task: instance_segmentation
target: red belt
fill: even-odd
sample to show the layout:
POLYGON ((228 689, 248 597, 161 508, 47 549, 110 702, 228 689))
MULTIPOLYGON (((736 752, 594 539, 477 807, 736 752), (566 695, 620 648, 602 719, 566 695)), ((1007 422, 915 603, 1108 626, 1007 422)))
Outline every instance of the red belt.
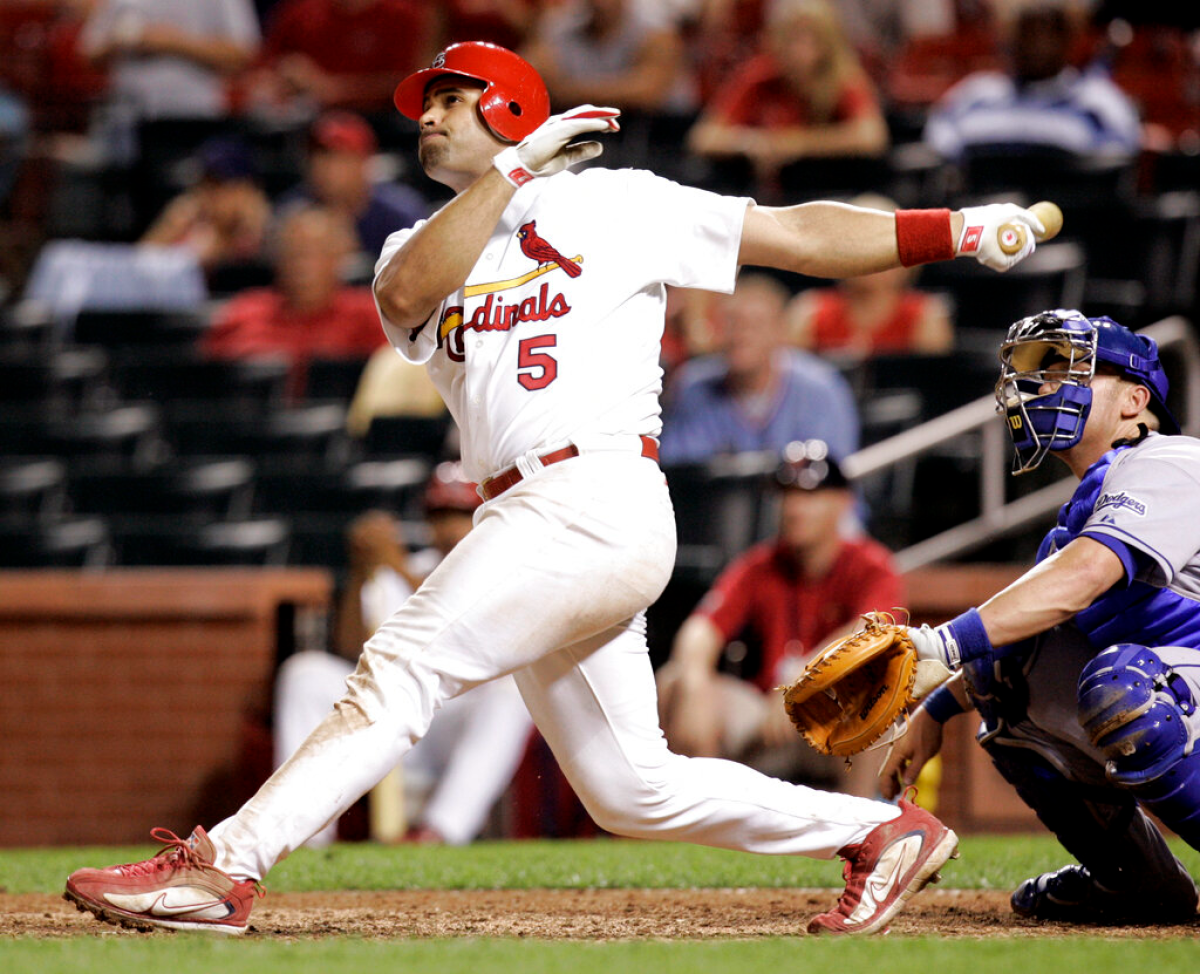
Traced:
MULTIPOLYGON (((513 466, 493 477, 485 479, 480 486, 480 493, 485 501, 493 499, 523 480, 524 476, 517 467, 513 466)), ((549 453, 536 458, 544 467, 578 456, 581 452, 574 444, 549 453)), ((654 439, 643 434, 640 438, 641 444, 641 456, 657 461, 659 456, 658 442, 654 439)))

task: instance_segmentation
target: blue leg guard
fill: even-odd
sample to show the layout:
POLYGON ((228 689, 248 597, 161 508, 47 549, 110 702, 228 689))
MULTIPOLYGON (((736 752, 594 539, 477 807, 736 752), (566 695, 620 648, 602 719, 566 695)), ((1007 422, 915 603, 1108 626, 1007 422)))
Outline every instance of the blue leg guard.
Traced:
POLYGON ((1103 651, 1084 667, 1078 685, 1079 719, 1095 746, 1105 753, 1107 777, 1133 795, 1194 848, 1200 849, 1200 751, 1187 754, 1189 738, 1188 723, 1197 707, 1188 684, 1150 648, 1133 644, 1118 644, 1103 651))
POLYGON ((1121 789, 1083 785, 1067 779, 1044 759, 1027 748, 1007 746, 996 738, 984 745, 996 768, 1065 848, 1104 886, 1113 891, 1136 892, 1178 888, 1185 897, 1194 895, 1186 872, 1170 851, 1160 832, 1138 807, 1133 797, 1121 789))

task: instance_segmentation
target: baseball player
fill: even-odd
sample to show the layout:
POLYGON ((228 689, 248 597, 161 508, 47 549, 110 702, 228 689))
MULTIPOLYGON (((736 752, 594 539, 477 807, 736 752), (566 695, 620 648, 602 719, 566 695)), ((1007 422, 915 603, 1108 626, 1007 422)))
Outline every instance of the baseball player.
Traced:
POLYGON ((1200 519, 1194 511, 1200 474, 1200 441, 1182 434, 1166 403, 1168 384, 1154 343, 1106 317, 1088 318, 1075 310, 1052 310, 1014 323, 1001 349, 1002 373, 996 390, 1016 448, 1015 473, 1035 469, 1050 452, 1066 463, 1080 483, 1039 548, 1036 567, 991 599, 938 628, 910 629, 920 657, 939 661, 958 674, 923 703, 884 767, 885 793, 895 794, 941 746, 943 722, 971 706, 983 717, 978 738, 999 770, 1080 863, 1023 882, 1012 896, 1012 909, 1025 917, 1068 922, 1179 922, 1196 916, 1196 886, 1145 812, 1151 812, 1195 848, 1200 848, 1200 755, 1193 747, 1200 729, 1200 519))
POLYGON ((398 110, 419 122, 419 159, 426 173, 456 195, 430 219, 390 237, 378 263, 374 287, 385 332, 401 356, 426 365, 460 428, 464 471, 481 485, 474 529, 367 642, 343 699, 238 814, 185 840, 159 830, 167 848, 149 862, 73 873, 65 895, 103 920, 240 933, 248 922, 256 884, 277 863, 372 786, 426 730, 440 705, 474 686, 513 672, 531 715, 596 824, 619 835, 687 841, 762 853, 846 858, 847 887, 835 909, 814 918, 808 929, 841 934, 876 932, 955 854, 956 835, 914 803, 891 804, 793 786, 734 763, 671 754, 657 723, 655 684, 645 640, 645 608, 661 594, 673 570, 676 538, 670 497, 656 459, 661 377, 658 360, 667 284, 730 292, 741 264, 761 264, 816 276, 840 276, 968 254, 1002 270, 1028 254, 1045 228, 1035 215, 1013 204, 892 214, 825 202, 774 209, 681 186, 642 171, 570 168, 601 153, 598 142, 571 143, 579 135, 618 131, 618 110, 587 105, 551 118, 545 85, 528 63, 505 49, 473 41, 451 46, 397 87, 398 110), (997 235, 1010 222, 1025 228, 1023 247, 1005 255, 997 235))

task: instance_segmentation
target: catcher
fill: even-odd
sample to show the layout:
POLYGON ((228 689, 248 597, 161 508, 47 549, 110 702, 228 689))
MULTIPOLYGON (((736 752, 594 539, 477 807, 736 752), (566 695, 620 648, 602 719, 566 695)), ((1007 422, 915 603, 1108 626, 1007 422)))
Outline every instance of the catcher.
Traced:
POLYGON ((1198 904, 1195 884, 1146 812, 1150 812, 1194 848, 1200 849, 1200 716, 1200 513, 1196 509, 1200 441, 1183 435, 1167 404, 1168 383, 1154 342, 1106 318, 1059 308, 1015 322, 1001 349, 1002 370, 996 392, 1016 448, 1015 474, 1032 470, 1053 453, 1080 481, 1041 545, 1035 567, 991 599, 936 628, 905 629, 918 657, 944 666, 956 676, 922 703, 884 766, 884 794, 898 793, 940 749, 944 721, 973 707, 982 719, 978 739, 1000 772, 1079 863, 1026 880, 1012 895, 1012 909, 1026 918, 1079 923, 1166 923, 1192 920, 1198 904))

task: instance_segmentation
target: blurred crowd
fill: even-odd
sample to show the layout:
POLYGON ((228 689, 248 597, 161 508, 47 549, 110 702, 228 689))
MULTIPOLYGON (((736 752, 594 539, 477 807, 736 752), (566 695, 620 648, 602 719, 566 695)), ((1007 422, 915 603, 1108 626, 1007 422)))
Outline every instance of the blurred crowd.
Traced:
MULTIPOLYGON (((669 178, 773 205, 826 197, 883 209, 1053 198, 1067 214, 1064 235, 1004 278, 988 281, 953 263, 835 282, 748 271, 732 295, 672 292, 664 341, 663 467, 682 484, 713 484, 712 465, 742 455, 785 457, 781 495, 756 489, 753 512, 738 511, 734 530, 683 488, 679 493, 683 595, 667 596, 652 647, 675 664, 663 686, 664 718, 678 748, 696 753, 768 752, 781 736, 777 725, 735 729, 695 718, 718 710, 715 667, 740 674, 757 693, 782 678, 778 672, 853 620, 873 583, 900 594, 885 548, 910 539, 922 502, 911 482, 899 511, 895 480, 875 491, 851 488, 837 465, 862 446, 990 391, 997 339, 1014 319, 1046 307, 1097 304, 1135 328, 1173 312, 1195 317, 1200 259, 1200 6, 1146 0, 256 0, 2 0, 0 21, 0 394, 14 408, 0 423, 6 493, 0 528, 20 532, 9 499, 39 493, 38 523, 112 511, 86 498, 108 483, 110 508, 130 467, 144 476, 207 454, 247 454, 258 464, 255 501, 188 513, 203 519, 292 514, 291 562, 328 563, 364 584, 363 524, 351 520, 358 499, 396 500, 395 521, 367 533, 393 554, 431 544, 420 498, 429 469, 455 457, 454 431, 428 378, 387 348, 369 288, 386 235, 426 217, 447 198, 415 165, 415 126, 391 105, 396 83, 455 40, 490 40, 523 53, 545 77, 556 111, 587 103, 620 107, 623 126, 597 165, 645 167, 669 178), (753 597, 761 575, 812 602, 841 607, 795 634, 753 597), (102 426, 118 441, 143 438, 96 473, 64 454, 65 474, 28 464, 17 479, 14 457, 96 447, 102 426), (190 359, 203 363, 273 363, 278 372, 237 373, 242 399, 223 400, 172 369, 190 359), (726 650, 762 610, 758 670, 726 650), (45 383, 55 409, 18 390, 34 365, 60 355, 45 383), (415 475, 348 462, 418 456, 428 461, 415 475), (336 538, 304 546, 297 510, 336 538), (270 412, 246 400, 253 382, 277 390, 270 412), (137 431, 131 403, 157 399, 155 414, 137 431), (337 478, 351 499, 338 508, 319 493, 337 478), (272 476, 286 485, 271 507, 272 476)), ((136 546, 166 525, 112 517, 127 533, 93 564, 154 562, 136 546)), ((945 492, 925 500, 934 521, 955 504, 945 492)), ((66 550, 83 535, 76 531, 37 543, 66 550)))

